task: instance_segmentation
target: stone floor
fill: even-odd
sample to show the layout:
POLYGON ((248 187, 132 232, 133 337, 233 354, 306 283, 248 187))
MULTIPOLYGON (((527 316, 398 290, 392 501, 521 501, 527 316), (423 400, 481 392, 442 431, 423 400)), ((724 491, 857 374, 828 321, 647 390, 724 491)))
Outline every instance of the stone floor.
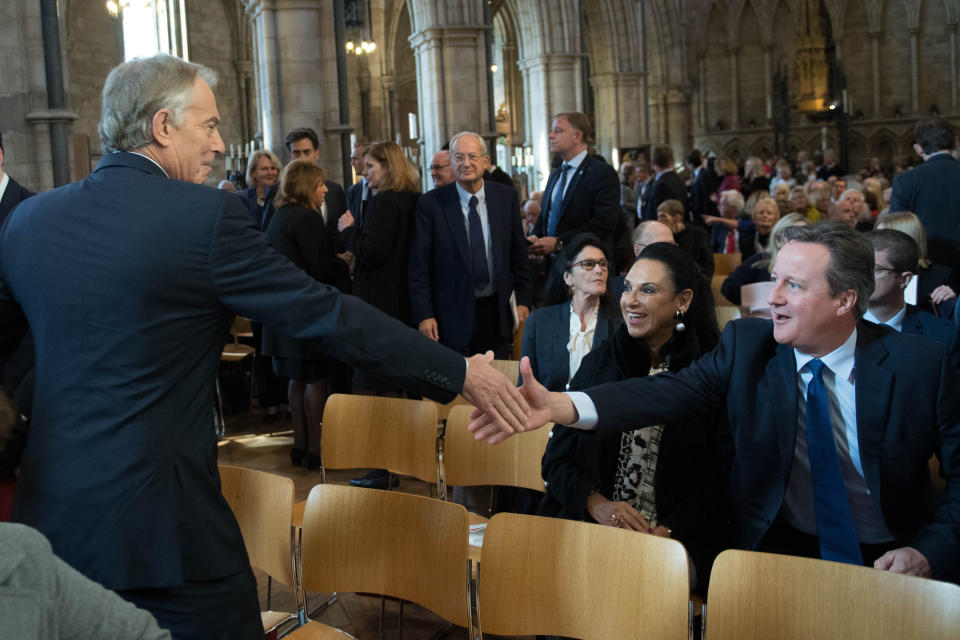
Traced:
MULTIPOLYGON (((321 482, 320 471, 313 472, 291 465, 289 455, 292 439, 289 422, 283 420, 267 425, 258 409, 226 417, 226 436, 219 446, 219 462, 258 469, 288 476, 294 480, 296 501, 305 500, 311 488, 321 482)), ((380 597, 341 594, 334 603, 313 619, 335 626, 362 640, 377 638, 380 607, 380 597)), ((403 609, 403 638, 414 640, 442 637, 452 640, 463 640, 468 638, 467 630, 457 627, 447 630, 447 623, 424 608, 411 603, 405 603, 403 609)), ((271 590, 271 608, 275 610, 292 611, 295 607, 292 590, 274 583, 271 590)), ((386 600, 384 623, 384 638, 398 638, 399 602, 386 600)), ((426 496, 429 490, 425 482, 401 476, 398 490, 426 496)), ((327 482, 346 485, 350 478, 363 474, 366 470, 327 471, 327 482)), ((267 576, 261 572, 257 572, 262 608, 267 609, 267 576)), ((313 611, 327 601, 327 594, 308 594, 308 608, 313 611)))

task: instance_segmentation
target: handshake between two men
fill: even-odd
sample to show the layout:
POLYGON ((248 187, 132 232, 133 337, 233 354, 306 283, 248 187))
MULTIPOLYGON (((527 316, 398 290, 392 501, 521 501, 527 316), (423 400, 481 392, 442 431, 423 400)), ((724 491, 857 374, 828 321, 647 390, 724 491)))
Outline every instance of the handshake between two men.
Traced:
POLYGON ((577 421, 577 412, 568 396, 560 393, 551 393, 534 377, 528 356, 522 359, 520 369, 524 384, 519 388, 489 364, 493 359, 493 352, 489 351, 485 354, 478 354, 469 358, 462 394, 470 403, 477 407, 471 415, 473 419, 468 428, 478 440, 485 439, 492 444, 500 443, 514 434, 539 428, 551 421, 563 424, 572 424, 577 421))

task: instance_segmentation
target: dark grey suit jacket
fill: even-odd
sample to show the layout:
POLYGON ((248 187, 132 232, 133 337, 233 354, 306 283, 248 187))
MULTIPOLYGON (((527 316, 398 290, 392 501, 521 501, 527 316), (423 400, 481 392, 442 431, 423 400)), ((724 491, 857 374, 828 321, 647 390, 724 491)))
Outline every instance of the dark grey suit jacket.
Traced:
POLYGON ((560 168, 555 169, 550 175, 542 199, 544 207, 534 226, 532 234, 541 238, 547 235, 549 217, 553 215, 560 216, 556 229, 557 238, 566 243, 577 234, 585 232, 593 233, 609 246, 613 246, 613 235, 620 217, 620 192, 618 175, 609 164, 588 154, 573 175, 568 174, 568 184, 557 212, 551 212, 553 189, 559 186, 560 168))
POLYGON ((32 198, 13 212, 0 233, 0 313, 15 299, 26 313, 34 334, 37 354, 35 408, 17 490, 14 519, 37 528, 49 538, 57 555, 89 577, 112 589, 163 587, 231 575, 249 566, 238 527, 220 491, 212 410, 220 354, 234 313, 250 317, 300 339, 322 338, 322 351, 355 366, 392 376, 412 391, 447 402, 461 389, 465 371, 463 358, 361 302, 314 280, 270 248, 235 194, 167 178, 158 166, 142 156, 124 152, 105 155, 94 172, 84 180, 32 198))

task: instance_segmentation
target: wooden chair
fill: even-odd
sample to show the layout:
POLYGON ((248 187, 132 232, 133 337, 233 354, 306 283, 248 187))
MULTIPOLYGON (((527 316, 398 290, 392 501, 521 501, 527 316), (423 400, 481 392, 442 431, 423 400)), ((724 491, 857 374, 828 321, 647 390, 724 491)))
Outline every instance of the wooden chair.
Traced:
MULTIPOLYGON (((250 320, 236 316, 230 330, 232 341, 224 346, 221 355, 221 363, 225 362, 234 363, 241 362, 250 357, 250 409, 252 413, 253 384, 254 372, 254 361, 252 357, 256 352, 256 348, 239 342, 239 337, 245 334, 241 320, 246 322, 246 330, 250 329, 250 320)), ((225 434, 225 424, 223 407, 222 393, 218 374, 216 381, 216 418, 215 427, 219 438, 223 438, 225 434)), ((250 330, 250 338, 254 334, 250 330)))
POLYGON ((447 485, 458 486, 498 485, 527 488, 545 493, 545 488, 541 473, 541 462, 550 434, 552 424, 533 431, 516 435, 494 447, 483 441, 477 441, 467 429, 473 407, 468 405, 451 408, 444 435, 440 459, 442 480, 441 497, 445 496, 447 485))
POLYGON ((738 307, 732 306, 718 306, 715 308, 719 329, 722 331, 727 323, 732 320, 738 319, 740 316, 740 311, 738 307))
MULTIPOLYGON (((509 380, 516 381, 519 379, 519 360, 493 360, 491 366, 503 373, 509 380)), ((454 407, 461 406, 469 406, 469 403, 461 395, 457 395, 455 399, 449 403, 445 404, 435 403, 437 407, 438 418, 444 421, 448 419, 449 413, 454 407)))
POLYGON ((687 554, 679 542, 627 530, 576 521, 501 513, 491 519, 485 533, 482 561, 478 569, 477 594, 478 623, 482 632, 500 635, 564 635, 588 640, 635 639, 687 640, 690 626, 688 611, 689 576, 687 554))
POLYGON ((714 299, 714 303, 718 308, 722 306, 735 306, 727 298, 722 295, 721 287, 727 276, 715 275, 711 279, 711 292, 714 299))
POLYGON ((742 253, 723 253, 725 254, 714 253, 714 276, 721 275, 725 277, 733 272, 742 262, 742 253))
POLYGON ((291 521, 291 509, 294 499, 294 482, 287 477, 246 468, 223 465, 219 465, 222 493, 238 522, 251 564, 266 573, 271 581, 275 580, 294 589, 297 593, 298 613, 270 611, 270 587, 267 591, 267 611, 262 611, 261 616, 265 632, 269 633, 290 621, 299 619, 303 606, 295 577, 296 561, 293 551, 291 521))
POLYGON ((438 471, 438 440, 436 404, 430 401, 387 397, 335 394, 328 398, 324 409, 321 442, 323 474, 328 469, 373 468, 386 469, 392 473, 416 477, 428 483, 440 483, 438 471))
POLYGON ((710 640, 787 638, 791 640, 818 640, 822 638, 843 638, 847 640, 873 640, 898 639, 925 640, 956 639, 960 630, 960 586, 823 560, 744 551, 728 550, 720 554, 713 565, 706 609, 704 636, 710 640))
POLYGON ((760 282, 743 285, 740 290, 741 294, 740 317, 757 317, 771 319, 771 314, 768 300, 773 287, 773 283, 769 281, 760 282))
MULTIPOLYGON (((303 588, 311 591, 376 593, 418 603, 449 622, 471 629, 472 625, 468 585, 467 536, 468 513, 462 506, 416 495, 336 485, 317 485, 310 492, 304 517, 300 550, 300 567, 303 588)), ((315 621, 285 637, 294 640, 328 637, 317 634, 327 627, 315 621)))

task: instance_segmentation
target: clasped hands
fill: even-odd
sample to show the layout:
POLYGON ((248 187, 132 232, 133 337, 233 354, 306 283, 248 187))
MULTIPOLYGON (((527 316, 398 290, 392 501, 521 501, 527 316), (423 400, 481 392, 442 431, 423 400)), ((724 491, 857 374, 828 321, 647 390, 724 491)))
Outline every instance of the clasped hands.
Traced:
POLYGON ((534 378, 528 356, 523 358, 520 365, 523 384, 519 389, 489 365, 493 358, 492 351, 484 355, 475 355, 470 358, 463 393, 464 397, 477 408, 472 412, 468 430, 474 433, 477 440, 485 439, 492 444, 497 444, 514 434, 539 428, 551 421, 563 424, 572 424, 579 418, 572 403, 566 395, 549 391, 534 378))

